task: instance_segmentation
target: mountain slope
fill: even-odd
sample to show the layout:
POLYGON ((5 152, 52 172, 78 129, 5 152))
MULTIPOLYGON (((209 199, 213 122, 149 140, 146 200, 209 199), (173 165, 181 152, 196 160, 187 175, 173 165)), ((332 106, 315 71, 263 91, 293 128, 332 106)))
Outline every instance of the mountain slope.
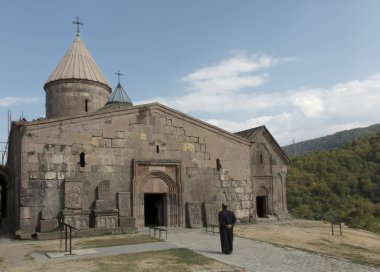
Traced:
POLYGON ((361 128, 357 128, 349 130, 342 131, 331 135, 310 140, 308 140, 293 144, 281 147, 288 155, 298 155, 307 154, 311 152, 316 152, 324 150, 329 150, 341 147, 345 144, 367 134, 380 132, 380 124, 376 124, 368 127, 361 128))
POLYGON ((312 153, 291 158, 287 179, 288 205, 289 211, 296 217, 308 219, 324 220, 343 219, 349 226, 366 229, 380 233, 380 229, 378 225, 380 221, 380 132, 361 137, 347 144, 343 147, 332 150, 312 153))

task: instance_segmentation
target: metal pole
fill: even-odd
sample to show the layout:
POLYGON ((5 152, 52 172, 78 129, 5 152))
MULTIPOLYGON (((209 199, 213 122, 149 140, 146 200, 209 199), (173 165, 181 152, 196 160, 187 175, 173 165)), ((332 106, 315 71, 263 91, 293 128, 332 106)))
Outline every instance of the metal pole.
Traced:
POLYGON ((72 255, 72 229, 70 226, 70 255, 72 255))
POLYGON ((67 225, 65 225, 65 252, 67 252, 67 225))
POLYGON ((70 255, 73 255, 73 253, 71 249, 72 249, 71 244, 71 227, 70 229, 70 255))

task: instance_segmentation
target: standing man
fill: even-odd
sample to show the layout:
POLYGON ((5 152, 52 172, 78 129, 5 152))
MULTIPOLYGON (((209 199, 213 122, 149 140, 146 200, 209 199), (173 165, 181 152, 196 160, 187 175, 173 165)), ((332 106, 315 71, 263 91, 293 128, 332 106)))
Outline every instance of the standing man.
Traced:
POLYGON ((220 211, 218 215, 219 223, 219 227, 221 243, 222 253, 227 254, 231 254, 233 250, 233 227, 236 222, 236 218, 234 213, 231 211, 227 209, 227 205, 223 204, 222 205, 222 211, 220 211))

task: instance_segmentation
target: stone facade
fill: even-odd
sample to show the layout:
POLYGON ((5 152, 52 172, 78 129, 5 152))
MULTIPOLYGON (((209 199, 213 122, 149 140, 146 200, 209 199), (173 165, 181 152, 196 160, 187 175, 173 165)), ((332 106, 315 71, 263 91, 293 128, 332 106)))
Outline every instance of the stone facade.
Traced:
POLYGON ((63 222, 79 230, 81 235, 132 232, 140 227, 154 225, 177 227, 198 227, 217 224, 217 215, 222 203, 228 204, 240 222, 250 222, 256 218, 275 215, 281 218, 287 217, 286 192, 286 176, 288 159, 269 132, 264 126, 240 132, 234 134, 157 103, 134 106, 119 83, 113 94, 109 95, 111 88, 100 70, 82 42, 78 33, 73 44, 47 81, 44 87, 46 94, 46 119, 29 122, 25 121, 13 122, 9 138, 8 162, 5 169, 0 169, 1 207, 2 226, 6 226, 23 239, 28 239, 37 233, 37 237, 48 236, 47 232, 54 231, 63 222))
MULTIPOLYGON (((286 200, 286 158, 264 126, 256 130, 248 137, 242 137, 217 128, 159 104, 155 103, 146 105, 136 106, 119 111, 95 113, 73 117, 41 121, 13 123, 12 130, 18 137, 11 142, 9 156, 12 163, 13 182, 20 193, 20 197, 15 218, 19 233, 35 233, 39 226, 49 224, 40 220, 56 219, 63 215, 65 221, 80 229, 130 226, 132 222, 137 227, 143 227, 146 223, 146 211, 145 207, 152 197, 160 197, 164 207, 164 224, 168 226, 186 226, 186 215, 195 220, 188 220, 190 227, 200 227, 208 222, 216 223, 212 215, 207 218, 207 210, 214 212, 214 207, 226 202, 235 213, 238 219, 243 222, 253 221, 258 216, 257 205, 260 205, 260 215, 273 215, 277 213, 287 213, 286 200), (46 212, 47 207, 51 216, 45 219, 37 215, 46 212), (21 147, 21 153, 13 152, 18 149, 18 143, 21 147)), ((51 222, 48 228, 56 225, 51 222)))

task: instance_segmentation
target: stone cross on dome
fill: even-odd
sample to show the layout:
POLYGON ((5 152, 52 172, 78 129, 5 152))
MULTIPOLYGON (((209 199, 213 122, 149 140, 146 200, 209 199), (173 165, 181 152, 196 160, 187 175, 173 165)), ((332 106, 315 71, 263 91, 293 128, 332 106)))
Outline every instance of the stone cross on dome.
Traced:
POLYGON ((118 76, 118 84, 120 84, 120 76, 123 76, 122 72, 121 74, 120 71, 119 69, 117 73, 114 74, 118 76))
POLYGON ((79 26, 84 24, 82 23, 84 22, 80 22, 79 19, 79 17, 76 17, 76 21, 73 21, 72 23, 77 25, 77 35, 80 35, 80 31, 79 26))

